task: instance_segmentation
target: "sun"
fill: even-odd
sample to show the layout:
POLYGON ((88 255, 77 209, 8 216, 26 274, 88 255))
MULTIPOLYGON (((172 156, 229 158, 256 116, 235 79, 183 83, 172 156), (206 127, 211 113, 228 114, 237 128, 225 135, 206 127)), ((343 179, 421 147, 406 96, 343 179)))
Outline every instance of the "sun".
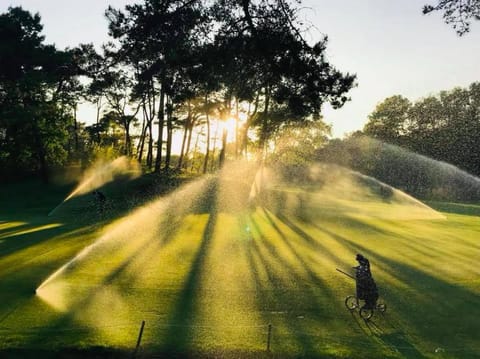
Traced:
POLYGON ((222 133, 224 129, 225 130, 227 131, 227 142, 231 142, 235 141, 235 139, 237 131, 239 131, 246 121, 246 116, 241 116, 244 114, 239 114, 238 120, 234 117, 228 117, 227 119, 219 121, 219 129, 222 133))
POLYGON ((237 128, 237 123, 235 118, 228 118, 227 120, 223 121, 222 126, 222 130, 226 130, 228 133, 228 137, 235 135, 237 128))

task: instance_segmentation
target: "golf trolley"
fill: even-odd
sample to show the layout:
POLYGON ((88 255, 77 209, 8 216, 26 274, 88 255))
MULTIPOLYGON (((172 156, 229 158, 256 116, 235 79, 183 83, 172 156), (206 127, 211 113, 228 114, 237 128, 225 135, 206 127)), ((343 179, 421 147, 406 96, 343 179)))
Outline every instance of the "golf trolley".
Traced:
MULTIPOLYGON (((355 295, 350 295, 346 297, 344 302, 347 309, 350 311, 358 310, 360 317, 365 320, 369 320, 373 316, 375 311, 382 313, 382 314, 386 312, 387 307, 384 302, 377 299, 376 304, 372 307, 367 307, 364 302, 362 306, 360 302, 365 300, 359 298, 355 295)), ((353 276, 337 268, 336 270, 349 277, 356 280, 353 276)))
POLYGON ((366 305, 360 306, 360 300, 354 295, 350 295, 345 298, 345 305, 349 311, 359 310, 360 318, 361 316, 364 320, 368 320, 373 317, 375 310, 383 314, 386 310, 386 304, 382 302, 377 301, 376 305, 372 308, 367 308, 366 305))

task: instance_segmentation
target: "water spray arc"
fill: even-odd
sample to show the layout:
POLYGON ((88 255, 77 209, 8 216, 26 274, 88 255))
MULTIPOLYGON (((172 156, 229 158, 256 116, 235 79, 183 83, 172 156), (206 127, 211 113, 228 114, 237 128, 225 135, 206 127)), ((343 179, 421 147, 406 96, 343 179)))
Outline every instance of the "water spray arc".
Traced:
POLYGON ((61 206, 68 200, 66 199, 64 200, 53 209, 53 210, 49 212, 47 216, 49 217, 54 213, 55 213, 57 209, 61 207, 61 206))
POLYGON ((123 156, 109 162, 101 161, 95 162, 90 168, 86 170, 76 188, 58 205, 47 215, 50 216, 54 214, 59 208, 73 197, 84 194, 99 188, 107 183, 112 181, 119 176, 127 176, 130 180, 140 176, 141 172, 138 162, 135 161, 123 156))
POLYGON ((451 164, 417 153, 405 148, 365 136, 353 137, 344 141, 340 147, 328 149, 319 156, 321 160, 357 170, 363 174, 372 176, 396 188, 400 188, 414 197, 438 201, 468 202, 480 200, 480 178, 473 175, 451 164))
MULTIPOLYGON (((397 190, 368 177, 345 169, 322 165, 312 166, 309 183, 304 186, 291 182, 275 169, 235 163, 231 167, 228 163, 218 175, 205 177, 187 183, 165 197, 155 199, 105 228, 100 237, 51 274, 35 291, 37 297, 58 311, 77 311, 81 302, 96 308, 113 295, 119 303, 128 302, 124 292, 124 288, 161 283, 166 286, 164 273, 159 273, 153 262, 159 258, 170 260, 170 265, 178 265, 177 259, 202 242, 203 225, 211 223, 210 218, 214 215, 215 221, 209 231, 210 244, 208 251, 213 251, 217 243, 229 243, 227 253, 234 248, 256 244, 254 237, 261 235, 262 228, 249 225, 257 222, 249 219, 256 216, 257 221, 265 211, 271 214, 273 221, 282 221, 282 215, 300 218, 304 212, 308 215, 301 220, 309 220, 309 216, 349 216, 353 215, 374 216, 379 219, 394 219, 399 208, 403 209, 405 218, 428 219, 436 218, 436 212, 397 190), (377 196, 371 188, 387 188, 390 195, 388 203, 377 196), (150 264, 147 259, 156 258, 150 264), (179 250, 173 255, 171 249, 179 250)), ((207 267, 215 261, 202 255, 201 267, 207 267)), ((223 278, 227 272, 220 270, 216 274, 223 278)), ((202 286, 196 284, 191 287, 201 290, 202 286)), ((195 282, 200 277, 194 276, 195 282)))
POLYGON ((100 253, 122 250, 135 253, 140 248, 144 248, 150 243, 158 243, 160 238, 162 238, 168 234, 170 230, 167 226, 175 226, 174 216, 181 217, 195 210, 197 205, 193 199, 198 198, 202 198, 202 195, 207 189, 212 180, 211 178, 204 178, 188 184, 182 187, 166 197, 158 199, 147 205, 138 209, 128 216, 121 219, 105 229, 104 234, 93 243, 81 250, 77 255, 55 271, 45 280, 41 284, 34 292, 41 297, 48 297, 49 286, 68 273, 76 270, 76 268, 93 257, 98 257, 100 253), (151 227, 151 223, 159 218, 163 219, 161 229, 145 230, 151 227), (145 233, 138 232, 141 228, 145 233), (157 232, 162 229, 161 233, 157 232))

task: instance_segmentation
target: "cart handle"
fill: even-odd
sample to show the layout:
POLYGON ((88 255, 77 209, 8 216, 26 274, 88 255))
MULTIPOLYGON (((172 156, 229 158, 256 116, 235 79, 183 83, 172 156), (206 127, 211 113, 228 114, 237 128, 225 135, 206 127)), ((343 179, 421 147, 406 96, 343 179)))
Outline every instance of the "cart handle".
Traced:
POLYGON ((349 278, 356 280, 354 279, 356 278, 351 275, 337 268, 336 269, 337 271, 349 277, 351 277, 349 278))

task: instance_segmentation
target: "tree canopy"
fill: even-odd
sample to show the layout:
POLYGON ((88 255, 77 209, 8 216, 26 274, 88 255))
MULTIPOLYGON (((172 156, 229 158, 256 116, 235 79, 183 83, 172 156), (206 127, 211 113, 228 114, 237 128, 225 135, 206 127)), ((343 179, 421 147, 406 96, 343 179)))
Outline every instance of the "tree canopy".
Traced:
POLYGON ((302 125, 318 122, 318 129, 327 128, 321 121, 322 106, 328 102, 336 109, 349 100, 347 93, 355 85, 356 75, 340 72, 326 58, 327 36, 322 37, 315 43, 309 43, 304 36, 307 30, 299 19, 299 0, 213 0, 208 2, 197 0, 143 0, 120 9, 109 7, 105 12, 111 41, 98 50, 92 44, 82 44, 72 49, 59 50, 53 45, 45 44, 40 16, 17 7, 0 16, 0 33, 4 41, 0 49, 0 164, 6 172, 8 168, 41 174, 46 180, 51 167, 63 166, 72 161, 84 161, 106 146, 113 147, 119 153, 135 157, 149 169, 158 172, 172 168, 172 149, 174 133, 183 131, 183 141, 176 169, 187 168, 202 151, 202 172, 214 169, 213 162, 223 163, 227 156, 238 157, 247 154, 247 149, 264 151, 294 124, 302 125), (95 122, 86 125, 77 119, 77 106, 84 101, 95 103, 97 110, 95 122), (227 146, 228 131, 234 132, 234 146, 227 146), (226 127, 232 119, 235 126, 226 127), (217 150, 221 136, 221 151, 217 150))
POLYGON ((396 144, 425 155, 454 164, 474 174, 480 175, 480 157, 477 151, 473 150, 480 141, 480 83, 474 82, 467 88, 457 88, 447 91, 441 91, 438 95, 425 97, 412 103, 407 99, 399 95, 390 97, 379 103, 373 112, 369 115, 369 119, 363 130, 366 135, 389 143, 396 144))
POLYGON ((0 161, 5 173, 14 169, 32 170, 37 171, 47 178, 47 166, 52 165, 62 165, 67 159, 67 143, 68 129, 71 122, 71 114, 68 109, 72 104, 72 95, 79 85, 75 78, 78 73, 73 52, 68 50, 62 51, 58 50, 52 45, 45 44, 39 14, 33 15, 19 7, 13 7, 0 16, 0 37, 2 41, 0 48, 0 161))

